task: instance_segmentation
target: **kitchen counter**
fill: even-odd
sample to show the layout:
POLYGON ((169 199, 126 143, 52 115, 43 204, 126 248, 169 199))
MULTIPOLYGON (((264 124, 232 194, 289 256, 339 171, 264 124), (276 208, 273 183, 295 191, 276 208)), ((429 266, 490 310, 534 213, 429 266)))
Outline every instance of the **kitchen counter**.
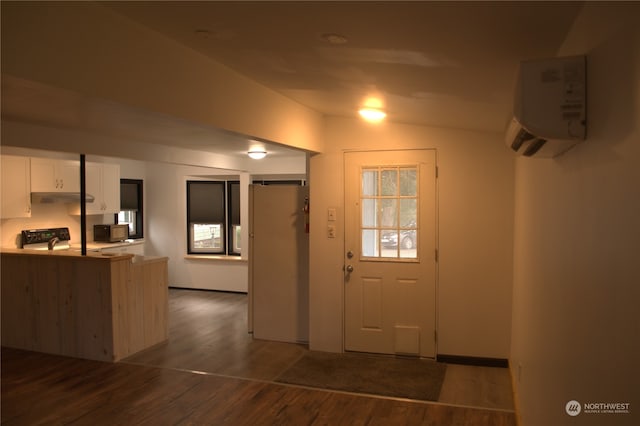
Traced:
POLYGON ((126 253, 111 253, 89 252, 84 257, 77 250, 53 250, 3 249, 1 255, 1 337, 3 346, 103 361, 116 361, 168 339, 168 274, 166 257, 142 256, 126 253))
POLYGON ((39 250, 25 249, 3 248, 0 253, 5 254, 23 255, 38 256, 63 257, 86 258, 96 259, 101 258, 113 260, 130 259, 135 255, 127 253, 102 253, 98 251, 88 251, 86 256, 82 256, 80 249, 74 249, 74 248, 59 250, 39 250))
MULTIPOLYGON (((115 242, 111 243, 105 242, 87 242, 87 252, 92 251, 99 251, 104 249, 123 248, 135 246, 144 244, 144 239, 137 239, 133 240, 127 240, 120 242, 115 242)), ((69 249, 81 251, 81 246, 78 242, 77 244, 73 243, 69 249)))
MULTIPOLYGON (((141 255, 144 251, 143 247, 146 240, 143 239, 136 239, 134 240, 127 240, 120 242, 109 243, 97 242, 91 242, 87 243, 87 256, 100 256, 100 252, 104 256, 113 256, 114 254, 123 255, 141 255)), ((81 256, 81 243, 74 243, 69 245, 69 249, 56 249, 51 251, 43 250, 35 250, 27 248, 18 248, 12 247, 6 248, 4 247, 0 249, 0 252, 7 253, 36 254, 42 255, 65 256, 81 256)))
POLYGON ((167 257, 155 256, 137 255, 129 253, 105 253, 98 251, 89 251, 88 249, 86 256, 82 256, 80 249, 69 248, 71 249, 53 250, 40 250, 20 249, 4 248, 0 250, 2 254, 28 255, 33 256, 66 257, 79 258, 94 259, 117 260, 130 259, 132 263, 141 264, 147 264, 157 262, 165 262, 169 259, 167 257))

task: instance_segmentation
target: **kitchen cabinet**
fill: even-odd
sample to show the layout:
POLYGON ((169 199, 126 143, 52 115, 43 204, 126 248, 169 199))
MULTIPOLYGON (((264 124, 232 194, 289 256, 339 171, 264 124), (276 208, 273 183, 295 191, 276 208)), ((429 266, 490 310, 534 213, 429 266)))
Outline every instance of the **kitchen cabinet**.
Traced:
MULTIPOLYGON (((107 214, 117 214, 120 210, 120 166, 116 164, 96 163, 87 162, 85 168, 86 193, 94 197, 94 202, 86 204, 86 215, 107 214)), ((70 214, 80 215, 80 208, 79 204, 74 204, 70 206, 70 214)))
POLYGON ((120 166, 116 164, 102 164, 102 199, 104 206, 105 213, 118 213, 120 210, 120 166))
POLYGON ((1 208, 1 218, 31 217, 31 193, 30 157, 10 156, 3 155, 1 158, 2 181, 1 208))
POLYGON ((78 161, 50 159, 48 158, 31 158, 30 167, 31 165, 31 192, 63 192, 67 193, 80 191, 80 166, 78 161))

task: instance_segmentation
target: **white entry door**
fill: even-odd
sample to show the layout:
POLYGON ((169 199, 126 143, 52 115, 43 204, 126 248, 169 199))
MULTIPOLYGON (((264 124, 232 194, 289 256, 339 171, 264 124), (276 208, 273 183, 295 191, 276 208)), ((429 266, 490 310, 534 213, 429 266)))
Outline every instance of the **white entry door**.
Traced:
POLYGON ((348 152, 345 156, 345 350, 352 351, 391 354, 404 354, 435 358, 436 278, 436 174, 434 150, 401 150, 394 151, 348 152))

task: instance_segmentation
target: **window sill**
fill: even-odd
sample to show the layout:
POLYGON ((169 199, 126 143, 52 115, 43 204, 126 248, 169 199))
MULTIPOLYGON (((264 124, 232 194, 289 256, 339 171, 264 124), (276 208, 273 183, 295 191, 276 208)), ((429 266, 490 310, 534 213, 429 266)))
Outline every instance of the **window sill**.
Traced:
POLYGON ((184 255, 185 260, 213 261, 218 261, 241 262, 246 262, 249 260, 245 259, 240 256, 217 255, 207 254, 200 254, 202 255, 194 254, 184 255))

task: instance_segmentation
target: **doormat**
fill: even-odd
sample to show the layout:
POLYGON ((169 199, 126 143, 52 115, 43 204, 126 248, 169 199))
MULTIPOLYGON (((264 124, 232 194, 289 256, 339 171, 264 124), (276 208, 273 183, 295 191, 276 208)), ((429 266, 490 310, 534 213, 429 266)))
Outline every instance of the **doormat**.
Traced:
POLYGON ((415 358, 401 358, 363 354, 338 354, 310 351, 277 378, 276 382, 352 392, 429 401, 437 401, 442 385, 447 365, 435 361, 415 358))

